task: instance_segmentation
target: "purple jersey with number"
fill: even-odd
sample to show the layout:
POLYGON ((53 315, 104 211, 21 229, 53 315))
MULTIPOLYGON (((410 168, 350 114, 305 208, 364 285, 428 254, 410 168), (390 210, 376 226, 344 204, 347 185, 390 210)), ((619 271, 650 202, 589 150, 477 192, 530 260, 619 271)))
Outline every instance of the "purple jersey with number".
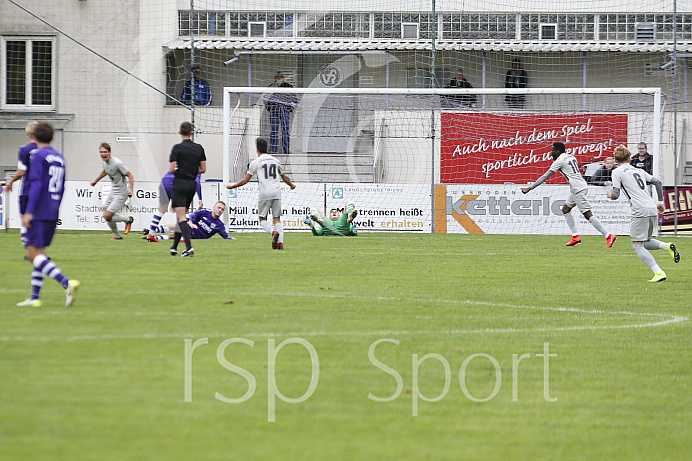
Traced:
POLYGON ((63 156, 57 151, 49 146, 32 151, 29 170, 29 187, 26 213, 33 214, 33 220, 58 221, 59 209, 64 192, 65 174, 65 162, 63 156))
MULTIPOLYGON (((167 172, 162 179, 161 183, 169 198, 169 200, 172 196, 172 186, 175 176, 172 172, 167 172)), ((197 183, 196 190, 198 199, 202 201, 201 186, 201 174, 196 175, 196 185, 197 183)))
POLYGON ((211 210, 207 209, 203 209, 192 213, 188 216, 188 220, 199 226, 197 229, 191 229, 191 237, 195 239, 207 239, 218 233, 223 239, 230 239, 230 236, 226 232, 224 223, 219 219, 213 217, 211 210))
POLYGON ((24 196, 28 195, 28 187, 27 182, 29 170, 30 156, 31 151, 37 148, 37 144, 33 142, 20 147, 18 154, 18 169, 26 171, 22 184, 19 196, 24 196))

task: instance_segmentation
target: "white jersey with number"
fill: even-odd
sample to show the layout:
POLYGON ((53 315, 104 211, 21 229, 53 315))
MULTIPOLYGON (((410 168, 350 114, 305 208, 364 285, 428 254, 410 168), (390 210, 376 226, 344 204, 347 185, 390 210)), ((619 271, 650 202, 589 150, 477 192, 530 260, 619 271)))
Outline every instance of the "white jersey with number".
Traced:
POLYGON ((283 168, 279 161, 269 154, 263 154, 251 162, 248 169, 248 173, 252 176, 256 176, 259 182, 259 201, 277 199, 281 199, 281 184, 282 180, 283 168))
POLYGON ((612 176, 613 188, 620 188, 629 199, 633 217, 642 217, 657 216, 658 212, 656 203, 646 189, 646 185, 651 182, 652 176, 642 169, 636 168, 628 163, 626 163, 613 170, 612 176))
POLYGON ((577 160, 572 154, 562 153, 552 164, 549 169, 551 172, 560 172, 569 182, 571 193, 575 194, 588 188, 587 184, 580 172, 577 160))
POLYGON ((108 175, 112 182, 111 194, 120 195, 128 195, 128 183, 126 180, 127 168, 123 162, 117 158, 111 156, 109 162, 102 162, 104 171, 108 175))

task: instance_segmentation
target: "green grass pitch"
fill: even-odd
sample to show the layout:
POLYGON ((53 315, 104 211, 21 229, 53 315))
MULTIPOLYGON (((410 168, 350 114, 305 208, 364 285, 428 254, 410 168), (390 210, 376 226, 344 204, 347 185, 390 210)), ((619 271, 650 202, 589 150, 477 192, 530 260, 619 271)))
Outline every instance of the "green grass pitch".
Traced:
POLYGON ((286 233, 286 251, 272 251, 267 234, 236 234, 236 241, 196 241, 194 258, 169 257, 167 243, 144 243, 136 233, 114 243, 107 233, 59 233, 48 253, 67 275, 83 282, 73 307, 64 308, 64 291, 51 279, 45 280, 40 309, 14 307, 29 296, 31 267, 25 262, 17 231, 0 233, 0 460, 169 460, 173 459, 326 460, 680 460, 692 457, 692 321, 692 240, 664 237, 678 246, 683 259, 676 265, 665 251, 652 252, 669 278, 665 283, 646 283, 653 273, 635 256, 628 237, 621 237, 609 251, 602 237, 586 236, 580 246, 565 248, 566 236, 509 236, 362 234, 355 238, 316 238, 304 233, 286 233))

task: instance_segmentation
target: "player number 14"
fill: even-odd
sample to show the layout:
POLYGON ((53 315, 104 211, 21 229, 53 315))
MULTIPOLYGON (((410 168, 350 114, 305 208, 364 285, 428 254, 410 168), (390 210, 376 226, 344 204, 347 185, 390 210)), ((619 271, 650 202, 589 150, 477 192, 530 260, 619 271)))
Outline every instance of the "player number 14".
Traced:
POLYGON ((276 164, 272 164, 268 165, 263 163, 262 168, 264 169, 265 179, 269 179, 270 177, 274 179, 276 179, 277 175, 276 174, 276 164))

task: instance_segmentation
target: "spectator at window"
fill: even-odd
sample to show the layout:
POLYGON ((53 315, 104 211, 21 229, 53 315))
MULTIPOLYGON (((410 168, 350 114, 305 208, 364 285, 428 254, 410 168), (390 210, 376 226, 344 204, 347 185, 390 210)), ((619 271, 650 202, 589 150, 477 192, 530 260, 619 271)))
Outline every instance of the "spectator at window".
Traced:
MULTIPOLYGON (((507 71, 505 81, 505 88, 526 88, 527 86, 528 80, 526 71, 522 68, 520 59, 516 58, 512 62, 512 68, 507 71)), ((525 101, 525 94, 507 94, 505 99, 511 109, 523 109, 525 101)))
POLYGON ((642 169, 651 175, 653 175, 653 155, 649 154, 647 148, 647 144, 644 142, 640 142, 638 146, 638 155, 632 156, 630 163, 633 167, 642 169))
POLYGON ((591 177, 589 182, 593 185, 608 186, 612 184, 612 176, 613 170, 615 166, 614 158, 609 157, 604 160, 603 166, 596 171, 591 177))
MULTIPOLYGON (((458 95, 448 96, 444 99, 448 102, 450 106, 455 107, 463 106, 468 107, 474 107, 477 101, 477 96, 474 94, 462 94, 458 95)), ((455 78, 452 78, 449 85, 444 88, 474 88, 464 77, 463 69, 458 69, 455 78)))
POLYGON ((192 78, 186 82, 181 97, 181 101, 190 106, 194 98, 195 105, 207 106, 211 104, 211 98, 212 100, 211 91, 208 82, 201 77, 202 72, 200 65, 196 65, 191 68, 192 78), (192 84, 194 79, 194 89, 192 84), (194 90, 194 96, 193 93, 193 88, 194 90))
MULTIPOLYGON (((275 93, 270 95, 265 104, 266 109, 269 113, 270 117, 271 132, 270 137, 270 154, 278 153, 278 148, 279 128, 281 128, 281 134, 283 154, 290 154, 290 115, 297 103, 296 95, 290 94, 275 93)), ((285 81, 283 73, 278 70, 270 87, 279 88, 291 88, 294 86, 285 81)))

